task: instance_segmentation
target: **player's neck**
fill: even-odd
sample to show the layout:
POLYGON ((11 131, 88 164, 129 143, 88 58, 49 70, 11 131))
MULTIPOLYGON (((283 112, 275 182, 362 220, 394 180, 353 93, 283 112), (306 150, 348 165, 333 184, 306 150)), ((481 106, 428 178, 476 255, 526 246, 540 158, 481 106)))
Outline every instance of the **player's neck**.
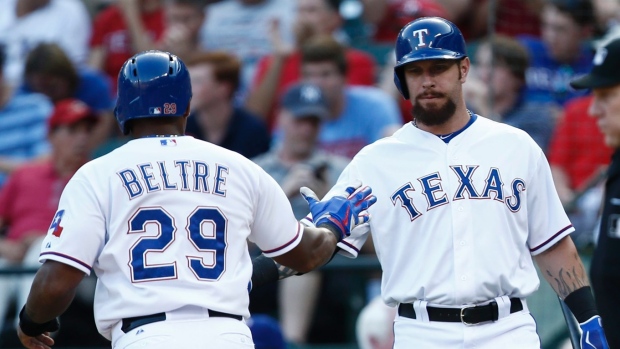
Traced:
POLYGON ((132 134, 133 138, 155 137, 160 136, 162 137, 167 136, 183 136, 185 132, 176 127, 151 127, 138 130, 133 130, 132 134))

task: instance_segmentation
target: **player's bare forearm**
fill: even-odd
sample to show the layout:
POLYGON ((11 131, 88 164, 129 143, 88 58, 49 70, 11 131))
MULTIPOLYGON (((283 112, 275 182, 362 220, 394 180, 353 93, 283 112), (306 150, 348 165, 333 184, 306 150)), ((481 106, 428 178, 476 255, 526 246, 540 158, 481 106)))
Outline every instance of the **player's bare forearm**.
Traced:
POLYGON ((300 273, 305 273, 313 270, 327 263, 333 255, 336 247, 337 241, 335 234, 325 228, 305 227, 302 239, 298 245, 290 251, 280 256, 274 257, 274 260, 280 265, 288 267, 300 273))
POLYGON ((573 242, 571 238, 567 236, 546 251, 534 257, 542 273, 557 294, 563 299, 574 291, 589 285, 586 271, 573 242))
POLYGON ((49 260, 41 266, 36 275, 26 304, 25 311, 32 320, 37 323, 44 323, 53 319, 60 315, 67 309, 74 297, 77 287, 85 275, 82 271, 65 264, 49 260))

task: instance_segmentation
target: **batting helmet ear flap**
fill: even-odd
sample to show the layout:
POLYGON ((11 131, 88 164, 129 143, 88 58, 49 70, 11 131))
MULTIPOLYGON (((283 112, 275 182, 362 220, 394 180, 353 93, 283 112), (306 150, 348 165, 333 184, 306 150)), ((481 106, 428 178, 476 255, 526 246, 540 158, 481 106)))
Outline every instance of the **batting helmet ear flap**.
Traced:
POLYGON ((404 99, 408 100, 409 98, 409 93, 404 76, 403 72, 402 74, 402 69, 395 69, 394 72, 394 82, 398 90, 404 98, 404 99))

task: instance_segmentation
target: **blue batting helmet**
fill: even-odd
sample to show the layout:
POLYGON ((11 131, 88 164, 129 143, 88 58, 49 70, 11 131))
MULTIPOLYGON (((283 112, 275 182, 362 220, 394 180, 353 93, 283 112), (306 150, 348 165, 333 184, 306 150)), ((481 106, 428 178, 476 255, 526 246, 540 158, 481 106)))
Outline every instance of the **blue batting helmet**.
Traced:
POLYGON ((461 32, 454 24, 447 20, 439 17, 422 17, 411 22, 402 28, 397 38, 395 51, 396 57, 396 64, 394 68, 394 81, 398 89, 405 99, 409 99, 409 93, 405 81, 402 67, 411 62, 423 60, 438 59, 444 59, 457 60, 467 56, 465 40, 461 32))
POLYGON ((133 119, 144 118, 169 117, 177 117, 184 116, 188 108, 192 95, 190 77, 185 64, 175 55, 165 52, 152 50, 139 53, 126 61, 119 72, 118 81, 118 93, 116 105, 114 112, 118 123, 123 133, 127 135, 129 131, 126 122, 133 119))

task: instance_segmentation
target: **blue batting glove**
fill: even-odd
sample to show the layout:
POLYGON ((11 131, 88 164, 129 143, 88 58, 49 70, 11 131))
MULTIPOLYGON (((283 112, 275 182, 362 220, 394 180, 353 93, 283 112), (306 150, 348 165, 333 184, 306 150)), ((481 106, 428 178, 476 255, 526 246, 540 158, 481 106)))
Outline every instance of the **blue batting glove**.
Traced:
POLYGON ((326 225, 340 235, 339 241, 350 235, 350 232, 358 225, 368 222, 369 216, 365 210, 376 202, 376 197, 371 194, 371 188, 365 187, 356 192, 360 185, 348 187, 343 195, 337 195, 325 201, 319 201, 316 195, 311 189, 304 187, 300 188, 300 193, 308 203, 313 219, 315 226, 326 225))
POLYGON ((610 349, 608 344, 603 330, 600 316, 594 316, 587 321, 579 324, 582 331, 581 340, 581 349, 610 349))

